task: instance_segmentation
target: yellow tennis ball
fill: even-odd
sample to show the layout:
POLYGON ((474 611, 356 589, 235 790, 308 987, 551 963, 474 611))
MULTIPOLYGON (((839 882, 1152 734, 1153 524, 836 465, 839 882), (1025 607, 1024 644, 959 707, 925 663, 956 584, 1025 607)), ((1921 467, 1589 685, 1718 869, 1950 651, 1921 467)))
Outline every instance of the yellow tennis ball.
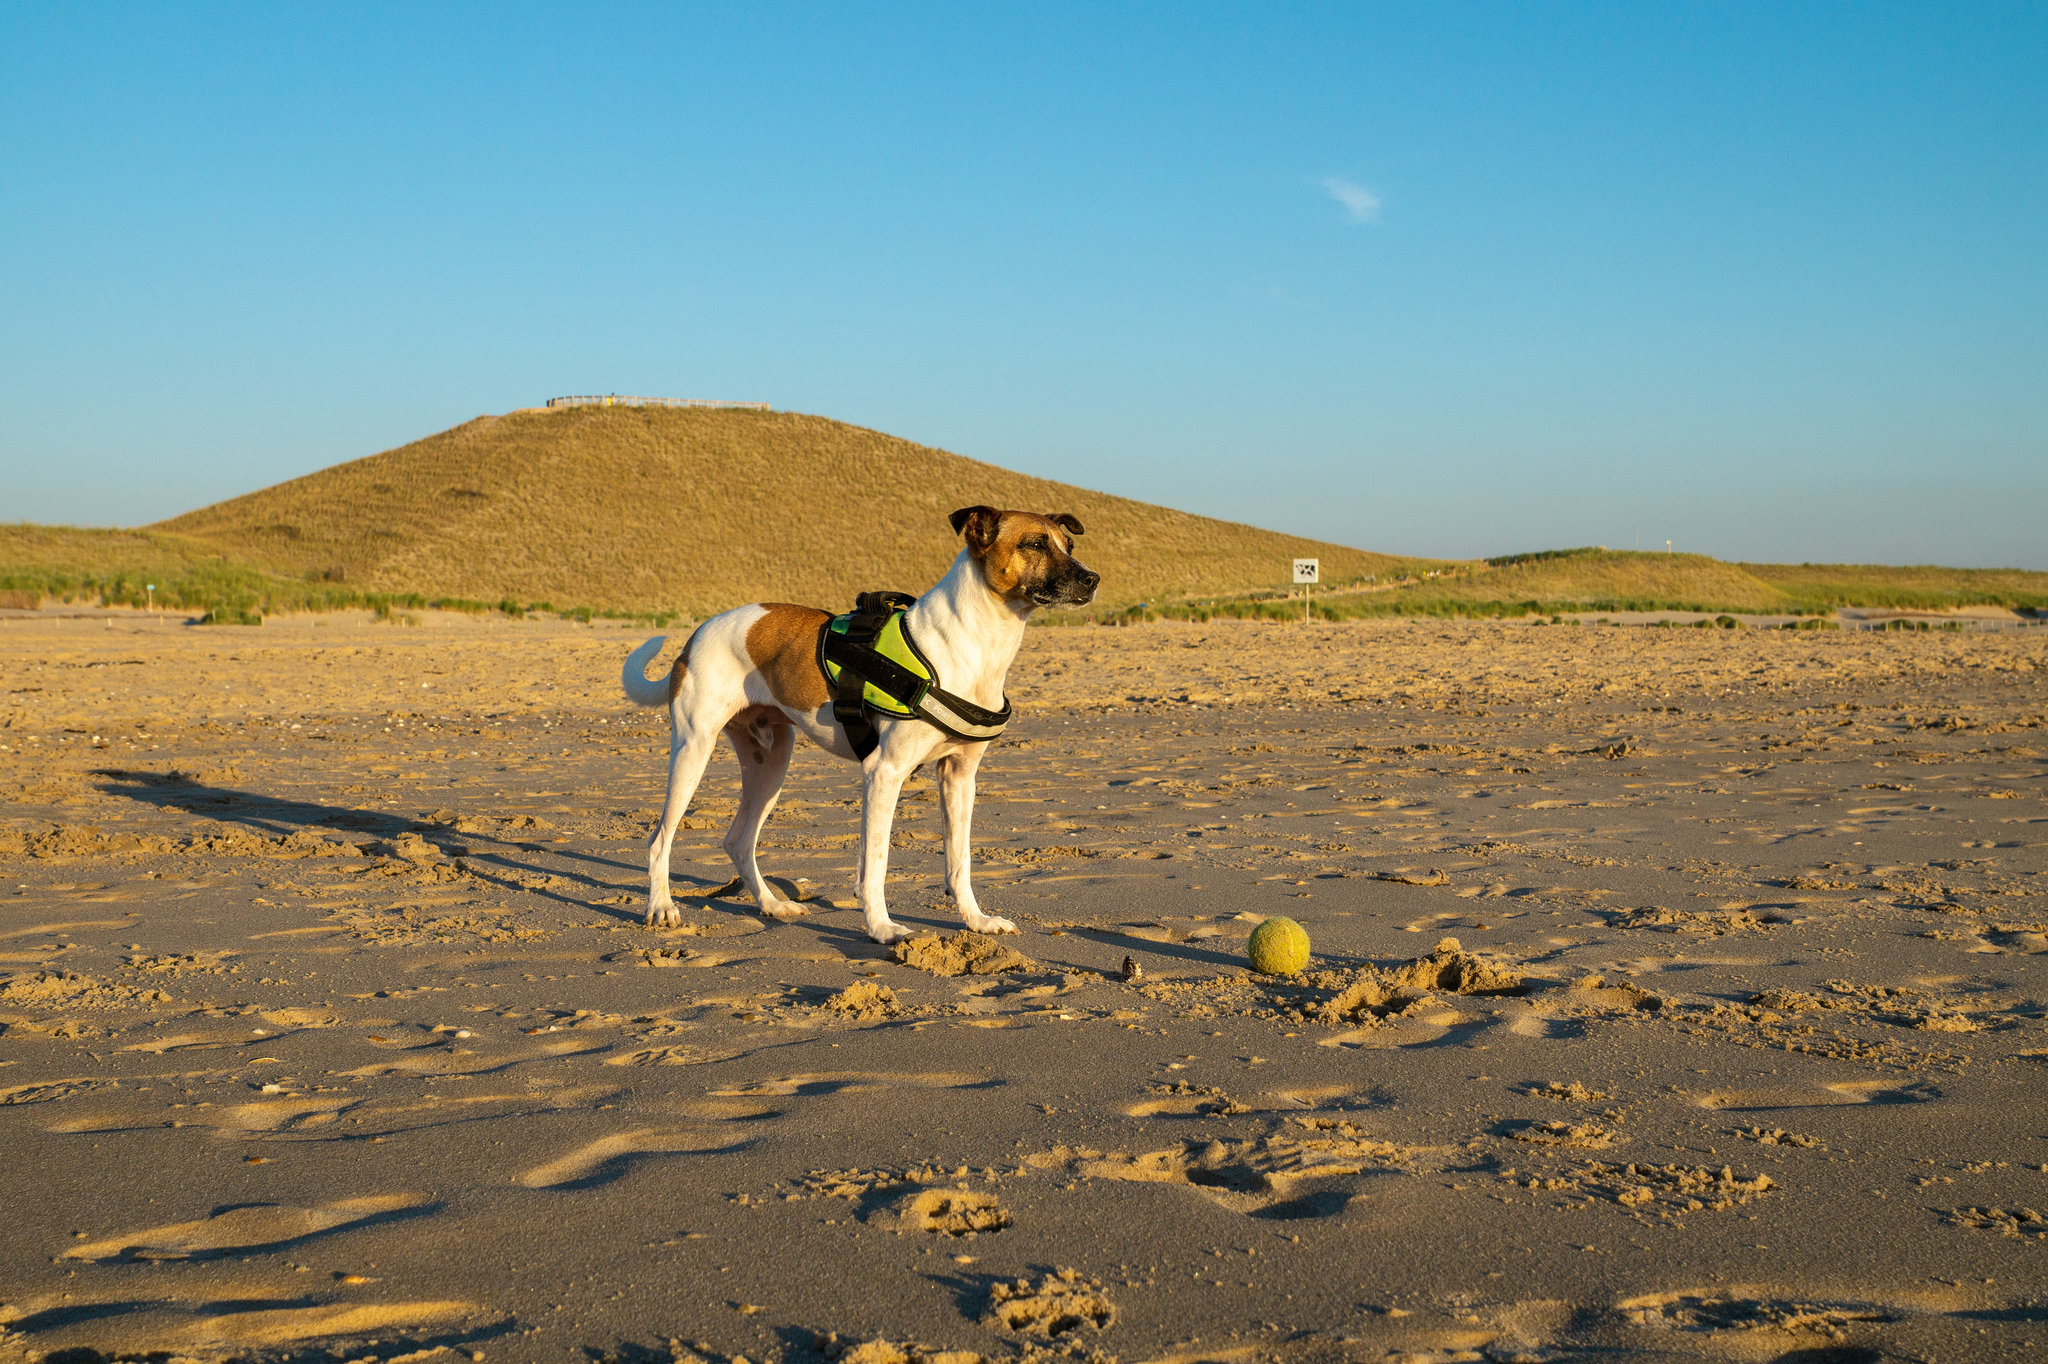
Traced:
POLYGON ((1294 975, 1306 967, 1310 958, 1310 942, 1306 931, 1294 920, 1282 916, 1264 919, 1252 932, 1248 945, 1248 958, 1253 971, 1269 975, 1294 975))

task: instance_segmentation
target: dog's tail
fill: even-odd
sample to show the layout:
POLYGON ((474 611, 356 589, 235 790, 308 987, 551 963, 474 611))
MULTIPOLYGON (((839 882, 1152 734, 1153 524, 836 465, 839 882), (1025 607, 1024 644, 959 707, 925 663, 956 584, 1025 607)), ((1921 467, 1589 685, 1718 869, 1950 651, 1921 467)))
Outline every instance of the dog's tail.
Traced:
MULTIPOLYGON (((623 666, 621 680, 626 697, 635 705, 647 707, 663 706, 670 698, 670 678, 648 678, 645 673, 646 666, 658 655, 666 641, 666 636, 657 636, 642 644, 629 655, 623 666)), ((680 671, 686 664, 679 658, 674 669, 680 671)))

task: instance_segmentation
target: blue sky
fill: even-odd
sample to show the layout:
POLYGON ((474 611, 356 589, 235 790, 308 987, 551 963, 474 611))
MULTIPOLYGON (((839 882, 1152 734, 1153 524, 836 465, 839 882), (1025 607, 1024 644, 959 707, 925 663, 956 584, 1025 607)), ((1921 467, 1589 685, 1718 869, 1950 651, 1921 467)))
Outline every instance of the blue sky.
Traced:
POLYGON ((2048 566, 2048 5, 1851 5, 465 6, 5 5, 0 21, 0 518, 133 525, 564 392, 748 398, 852 421, 1004 465, 1152 501, 1388 551, 1464 556, 1589 543, 1678 547, 1734 558, 2048 566))

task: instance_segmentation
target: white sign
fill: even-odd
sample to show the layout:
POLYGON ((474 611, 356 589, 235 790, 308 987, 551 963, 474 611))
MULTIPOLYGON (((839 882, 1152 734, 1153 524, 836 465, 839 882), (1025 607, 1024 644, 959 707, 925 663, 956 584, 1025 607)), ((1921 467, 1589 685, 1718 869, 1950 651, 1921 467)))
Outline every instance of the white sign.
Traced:
POLYGON ((1297 558, 1292 561, 1293 573, 1293 582, 1298 585, 1314 584, 1319 581, 1319 559, 1312 558, 1304 559, 1297 558))

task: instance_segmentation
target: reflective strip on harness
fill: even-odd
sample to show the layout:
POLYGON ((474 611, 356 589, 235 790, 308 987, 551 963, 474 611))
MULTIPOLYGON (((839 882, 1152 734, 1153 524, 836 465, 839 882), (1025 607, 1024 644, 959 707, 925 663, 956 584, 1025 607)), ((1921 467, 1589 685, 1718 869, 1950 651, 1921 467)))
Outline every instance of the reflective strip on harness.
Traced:
POLYGON ((1011 713, 1007 700, 1002 711, 991 714, 976 707, 969 707, 987 720, 978 723, 961 713, 959 699, 941 690, 932 689, 920 700, 919 715, 955 737, 980 741, 993 739, 999 736, 1007 726, 1011 713))

